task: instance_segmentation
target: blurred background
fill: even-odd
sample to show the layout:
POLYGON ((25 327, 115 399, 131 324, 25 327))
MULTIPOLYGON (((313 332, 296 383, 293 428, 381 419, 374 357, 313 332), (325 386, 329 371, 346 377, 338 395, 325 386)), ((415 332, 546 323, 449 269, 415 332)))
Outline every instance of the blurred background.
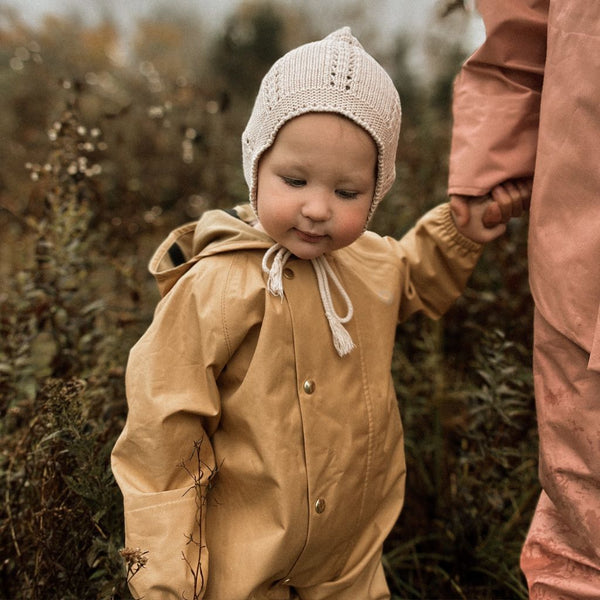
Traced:
MULTIPOLYGON (((241 167, 240 138, 262 76, 276 59, 290 49, 346 24, 390 73, 402 97, 403 119, 395 184, 371 224, 379 234, 399 237, 428 209, 445 200, 452 82, 462 62, 484 37, 480 19, 468 0, 341 0, 227 0, 167 1, 1 0, 0 5, 0 489, 0 599, 128 598, 126 567, 119 552, 123 545, 121 498, 110 473, 109 454, 125 420, 124 370, 129 349, 149 324, 159 295, 145 268, 154 249, 171 228, 197 218, 204 210, 245 202, 247 194, 241 167)), ((505 237, 488 247, 464 296, 439 323, 419 317, 399 327, 393 373, 406 432, 408 472, 406 506, 387 543, 384 562, 394 598, 527 598, 526 588, 518 568, 518 554, 537 495, 537 453, 530 370, 531 304, 527 282, 525 220, 513 223, 505 237)))

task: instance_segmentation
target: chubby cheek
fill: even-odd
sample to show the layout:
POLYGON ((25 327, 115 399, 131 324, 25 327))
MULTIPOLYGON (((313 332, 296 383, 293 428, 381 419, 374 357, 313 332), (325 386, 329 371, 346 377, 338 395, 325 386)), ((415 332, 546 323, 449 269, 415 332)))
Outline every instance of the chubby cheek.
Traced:
POLYGON ((344 213, 338 220, 338 238, 342 241, 344 245, 349 245, 359 237, 363 233, 365 229, 368 212, 360 210, 361 211, 352 211, 344 213))
POLYGON ((270 197, 264 197, 257 196, 257 210, 259 221, 266 232, 273 237, 289 227, 290 216, 285 204, 279 198, 273 202, 270 197))

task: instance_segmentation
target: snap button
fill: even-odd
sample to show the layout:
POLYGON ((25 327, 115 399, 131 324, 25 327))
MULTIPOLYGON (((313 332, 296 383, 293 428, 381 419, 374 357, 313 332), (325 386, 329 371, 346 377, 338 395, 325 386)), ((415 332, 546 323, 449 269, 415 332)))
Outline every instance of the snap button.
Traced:
POLYGON ((321 498, 319 498, 315 503, 315 511, 319 514, 323 513, 326 507, 326 503, 325 499, 321 498))
POLYGON ((314 381, 309 379, 310 380, 306 380, 303 384, 303 388, 306 394, 312 394, 315 390, 316 386, 314 381))
POLYGON ((291 268, 287 267, 283 269, 283 276, 287 279, 292 279, 295 277, 295 273, 294 272, 291 268))

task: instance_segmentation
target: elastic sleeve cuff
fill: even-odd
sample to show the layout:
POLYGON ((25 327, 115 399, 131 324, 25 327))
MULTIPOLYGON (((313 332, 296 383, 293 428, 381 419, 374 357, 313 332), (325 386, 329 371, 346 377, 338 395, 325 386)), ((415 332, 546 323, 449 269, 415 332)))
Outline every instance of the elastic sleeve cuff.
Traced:
POLYGON ((478 254, 482 252, 484 244, 478 243, 463 235, 457 228, 452 216, 449 203, 445 203, 434 209, 439 211, 440 224, 443 236, 447 238, 449 241, 463 250, 465 254, 471 253, 478 254))

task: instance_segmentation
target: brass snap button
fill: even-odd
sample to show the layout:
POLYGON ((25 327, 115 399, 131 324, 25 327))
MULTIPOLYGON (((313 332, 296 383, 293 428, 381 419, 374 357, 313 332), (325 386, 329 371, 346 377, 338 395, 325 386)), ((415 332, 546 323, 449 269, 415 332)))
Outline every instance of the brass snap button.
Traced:
POLYGON ((309 379, 304 382, 303 387, 305 393, 310 395, 311 394, 315 392, 316 386, 314 381, 309 379))

